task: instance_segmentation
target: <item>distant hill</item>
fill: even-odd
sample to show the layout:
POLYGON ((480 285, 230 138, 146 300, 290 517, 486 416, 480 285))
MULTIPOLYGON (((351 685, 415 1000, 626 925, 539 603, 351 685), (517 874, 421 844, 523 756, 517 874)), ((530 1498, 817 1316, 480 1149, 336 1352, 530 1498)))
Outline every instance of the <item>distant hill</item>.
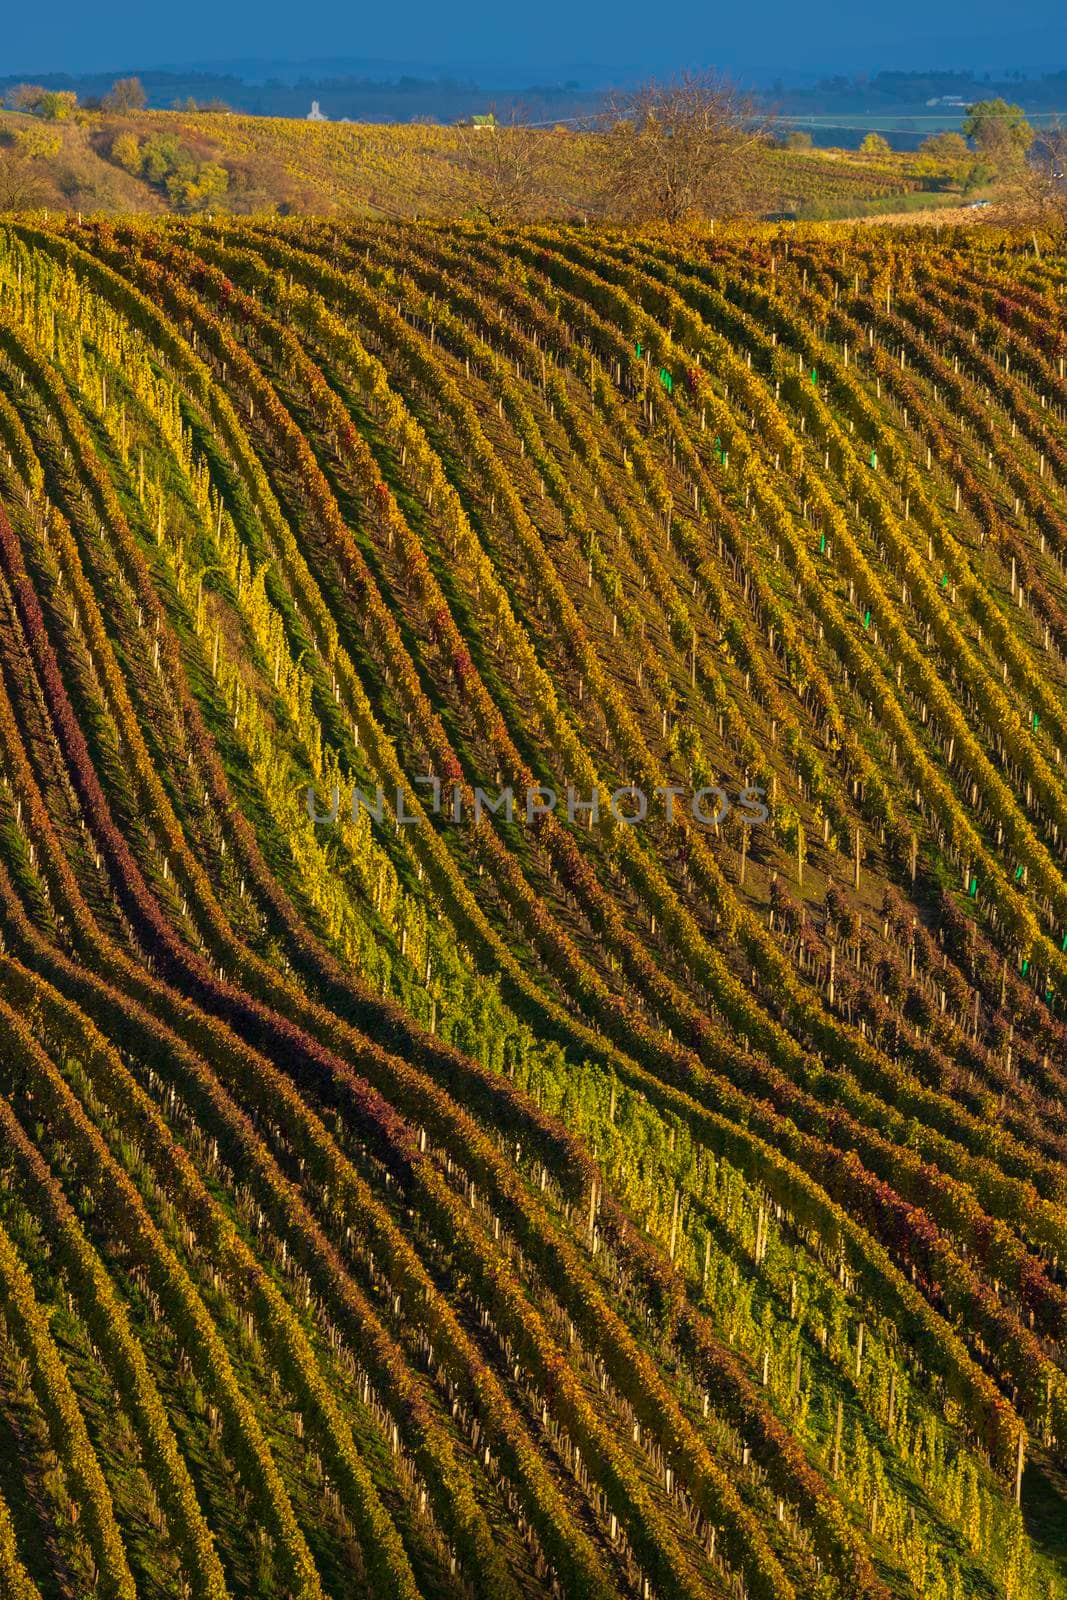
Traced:
MULTIPOLYGON (((65 121, 51 124, 21 113, 0 112, 0 209, 45 209, 73 212, 196 212, 463 217, 475 209, 480 151, 459 129, 434 125, 320 122, 207 112, 144 112, 123 116, 80 110, 65 121)), ((773 149, 758 158, 771 178, 768 215, 847 216, 948 201, 947 175, 920 174, 911 158, 891 153, 869 158, 849 151, 773 149)), ((578 219, 602 214, 598 165, 598 135, 558 126, 539 133, 540 184, 524 212, 528 216, 578 219)), ((485 139, 508 140, 507 129, 484 135, 485 139)))

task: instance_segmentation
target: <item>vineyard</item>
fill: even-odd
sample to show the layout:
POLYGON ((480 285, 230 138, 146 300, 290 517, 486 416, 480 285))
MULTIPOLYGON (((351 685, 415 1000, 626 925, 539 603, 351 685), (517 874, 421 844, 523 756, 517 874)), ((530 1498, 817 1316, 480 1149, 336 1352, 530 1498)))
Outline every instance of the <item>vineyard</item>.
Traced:
MULTIPOLYGON (((173 210, 257 214, 265 213, 451 219, 473 215, 478 197, 478 162, 485 152, 456 127, 419 124, 317 123, 273 117, 151 111, 123 117, 87 111, 44 130, 38 117, 0 112, 0 210, 131 213, 173 210), (4 158, 24 148, 41 152, 22 165, 33 181, 28 191, 5 195, 4 158)), ((922 177, 915 156, 889 152, 874 158, 847 151, 767 147, 755 165, 748 202, 758 213, 850 215, 930 189, 959 188, 948 168, 922 177)), ((527 198, 524 219, 574 220, 605 214, 600 137, 561 126, 536 133, 536 192, 527 198)), ((503 127, 491 136, 504 145, 513 135, 503 127)), ((945 198, 929 192, 922 200, 945 198)))
POLYGON ((511 231, 416 223, 74 221, 0 229, 0 1593, 23 1600, 849 1600, 1065 1600, 1067 1584, 1067 255, 1038 236, 772 227, 667 238, 549 225, 511 231))

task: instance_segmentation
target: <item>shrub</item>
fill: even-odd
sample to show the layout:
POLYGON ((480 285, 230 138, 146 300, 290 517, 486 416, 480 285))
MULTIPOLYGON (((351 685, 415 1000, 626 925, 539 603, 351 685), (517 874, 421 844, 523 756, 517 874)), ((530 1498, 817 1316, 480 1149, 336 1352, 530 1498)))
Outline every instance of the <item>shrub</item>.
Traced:
POLYGON ((132 132, 123 132, 116 137, 111 146, 111 159, 129 173, 139 175, 144 167, 144 157, 138 138, 132 132))
POLYGON ((77 98, 73 91, 48 91, 42 97, 37 109, 39 114, 46 120, 57 121, 66 120, 76 108, 77 98))
POLYGON ((49 160, 58 155, 62 146, 62 140, 59 134, 36 128, 29 128, 18 131, 15 136, 14 147, 19 156, 29 159, 49 160))

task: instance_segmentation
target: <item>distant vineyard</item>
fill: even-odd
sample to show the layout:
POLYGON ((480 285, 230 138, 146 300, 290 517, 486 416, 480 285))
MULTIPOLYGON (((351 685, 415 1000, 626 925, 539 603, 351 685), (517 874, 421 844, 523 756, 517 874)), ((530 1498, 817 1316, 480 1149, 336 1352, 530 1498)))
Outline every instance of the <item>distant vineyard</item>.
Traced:
MULTIPOLYGON (((472 215, 478 197, 477 161, 463 130, 444 125, 320 123, 280 118, 199 113, 147 112, 129 116, 86 112, 43 133, 38 118, 0 112, 0 209, 107 212, 209 211, 213 213, 351 215, 447 219, 472 215), (5 172, 12 162, 24 173, 24 189, 5 184, 5 172), (47 151, 19 165, 20 140, 47 151)), ((840 151, 767 148, 753 163, 750 205, 757 213, 790 214, 819 208, 820 215, 844 215, 918 190, 933 179, 919 179, 912 156, 889 153, 877 158, 840 151)), ((571 221, 597 216, 604 208, 601 140, 595 135, 562 126, 535 134, 537 179, 526 216, 571 221)), ((934 186, 949 185, 952 176, 946 169, 934 186)), ((507 141, 507 128, 484 136, 507 141)))
POLYGON ((685 244, 554 226, 513 232, 396 224, 74 224, 0 230, 0 1594, 35 1600, 417 1599, 1045 1600, 1067 1595, 1067 775, 1066 257, 1038 239, 715 231, 685 244), (475 805, 512 788, 515 815, 475 805))
MULTIPOLYGON (((395 214, 447 219, 461 214, 471 205, 471 179, 464 167, 462 136, 452 126, 295 123, 277 118, 185 115, 163 120, 188 128, 193 135, 219 142, 221 150, 254 173, 263 163, 283 167, 289 185, 305 206, 320 211, 369 207, 395 214)), ((841 152, 770 149, 758 158, 771 169, 768 180, 760 174, 753 201, 762 210, 769 187, 773 209, 785 212, 816 202, 847 207, 852 203, 908 193, 920 187, 909 157, 891 154, 878 161, 841 152)), ((576 213, 597 212, 599 190, 597 136, 561 127, 544 131, 544 165, 538 209, 548 216, 572 219, 576 213)), ((506 128, 494 136, 507 138, 506 128)))

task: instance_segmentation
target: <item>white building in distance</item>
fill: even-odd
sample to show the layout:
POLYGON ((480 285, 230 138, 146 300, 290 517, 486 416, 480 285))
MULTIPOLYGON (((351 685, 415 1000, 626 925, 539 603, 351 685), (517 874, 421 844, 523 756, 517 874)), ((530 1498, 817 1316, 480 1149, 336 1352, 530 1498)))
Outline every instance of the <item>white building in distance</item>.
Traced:
POLYGON ((321 112, 320 104, 317 100, 313 100, 311 104, 311 108, 305 120, 316 122, 324 122, 329 119, 321 112))

